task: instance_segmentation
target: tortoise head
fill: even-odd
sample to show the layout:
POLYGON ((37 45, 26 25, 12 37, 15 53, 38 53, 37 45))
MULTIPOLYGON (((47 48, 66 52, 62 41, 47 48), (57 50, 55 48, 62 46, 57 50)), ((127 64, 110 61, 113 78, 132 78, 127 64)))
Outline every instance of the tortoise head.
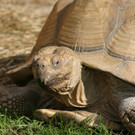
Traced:
POLYGON ((35 55, 34 60, 32 67, 33 74, 35 79, 38 81, 41 86, 42 87, 46 87, 53 91, 54 92, 60 93, 69 91, 77 85, 80 79, 81 75, 81 65, 79 57, 70 49, 65 47, 61 47, 51 46, 50 47, 46 47, 39 50, 37 54, 35 55))

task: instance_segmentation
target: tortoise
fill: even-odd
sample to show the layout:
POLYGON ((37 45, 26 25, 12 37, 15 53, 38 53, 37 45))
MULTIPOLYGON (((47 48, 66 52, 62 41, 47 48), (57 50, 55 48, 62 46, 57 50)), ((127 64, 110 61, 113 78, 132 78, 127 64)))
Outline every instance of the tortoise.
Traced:
MULTIPOLYGON (((35 116, 43 120, 49 120, 55 116, 59 119, 59 117, 70 119, 74 119, 76 123, 80 124, 81 123, 89 118, 91 118, 87 124, 90 127, 97 124, 101 113, 103 122, 109 128, 115 130, 120 130, 124 128, 135 134, 135 71, 134 72, 135 64, 135 0, 66 0, 59 0, 55 5, 40 33, 35 46, 27 60, 23 65, 8 72, 7 75, 10 76, 19 87, 12 88, 12 90, 7 87, 0 99, 3 108, 6 102, 6 108, 10 110, 10 108, 17 110, 13 106, 9 108, 9 99, 11 104, 14 103, 21 110, 23 105, 23 111, 26 113, 25 109, 28 105, 24 99, 27 99, 36 106, 35 116), (32 83, 31 81, 34 76, 37 83, 32 83)), ((27 112, 31 112, 28 107, 27 112)))

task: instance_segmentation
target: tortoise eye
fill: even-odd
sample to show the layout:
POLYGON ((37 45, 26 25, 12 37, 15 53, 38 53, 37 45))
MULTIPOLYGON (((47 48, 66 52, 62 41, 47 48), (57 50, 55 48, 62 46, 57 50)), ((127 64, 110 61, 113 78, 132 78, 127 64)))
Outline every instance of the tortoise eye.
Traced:
POLYGON ((52 63, 53 67, 58 68, 60 67, 61 63, 61 58, 58 56, 54 56, 52 59, 52 63))
POLYGON ((60 65, 60 61, 56 61, 56 63, 54 63, 54 67, 58 67, 60 65))

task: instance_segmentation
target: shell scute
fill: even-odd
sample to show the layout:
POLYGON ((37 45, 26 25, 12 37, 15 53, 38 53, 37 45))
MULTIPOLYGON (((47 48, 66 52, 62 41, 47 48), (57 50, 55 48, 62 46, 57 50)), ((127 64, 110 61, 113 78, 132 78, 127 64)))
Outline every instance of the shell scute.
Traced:
POLYGON ((125 22, 119 30, 112 39, 106 47, 108 51, 120 58, 130 60, 135 60, 135 16, 131 17, 125 21, 125 22))
POLYGON ((75 50, 90 50, 94 48, 102 47, 103 45, 103 30, 102 28, 100 15, 98 11, 93 2, 93 1, 88 0, 82 1, 83 0, 80 0, 76 1, 65 10, 64 14, 61 18, 60 27, 59 25, 58 33, 56 41, 59 44, 61 44, 71 48, 75 50), (69 43, 71 44, 68 44, 69 43))

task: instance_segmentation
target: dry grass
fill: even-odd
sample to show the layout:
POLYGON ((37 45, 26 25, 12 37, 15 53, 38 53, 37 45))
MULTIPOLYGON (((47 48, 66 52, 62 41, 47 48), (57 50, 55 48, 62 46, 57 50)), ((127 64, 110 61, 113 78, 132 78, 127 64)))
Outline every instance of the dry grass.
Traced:
POLYGON ((38 34, 42 27, 52 7, 52 6, 56 0, 51 0, 51 3, 49 2, 50 0, 4 0, 0 0, 0 59, 4 57, 14 56, 22 54, 26 54, 30 53, 31 49, 34 45, 37 38, 38 34))
MULTIPOLYGON (((26 60, 26 56, 31 52, 31 50, 35 43, 38 35, 44 23, 54 4, 57 0, 0 0, 0 76, 2 76, 5 71, 15 67, 16 66, 26 60)), ((0 81, 1 83, 1 79, 0 77, 0 81)))

